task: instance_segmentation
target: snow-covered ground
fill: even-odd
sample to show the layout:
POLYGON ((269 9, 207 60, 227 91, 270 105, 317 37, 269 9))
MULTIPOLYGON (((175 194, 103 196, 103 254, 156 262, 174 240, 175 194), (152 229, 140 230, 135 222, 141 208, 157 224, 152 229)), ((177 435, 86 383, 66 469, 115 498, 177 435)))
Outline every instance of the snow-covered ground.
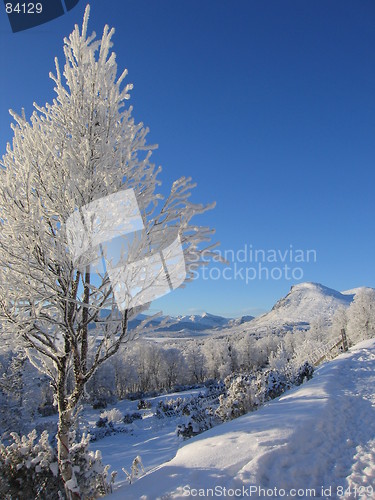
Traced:
POLYGON ((295 496, 301 498, 338 498, 342 493, 349 498, 374 498, 375 468, 375 340, 364 342, 317 370, 312 380, 269 403, 260 410, 214 428, 186 442, 178 441, 171 427, 162 427, 151 437, 144 439, 143 433, 129 440, 129 436, 120 434, 95 443, 96 447, 102 450, 104 463, 110 463, 115 469, 128 468, 131 460, 137 455, 141 456, 147 473, 131 485, 123 485, 111 495, 111 500, 138 500, 175 499, 193 497, 231 497, 235 498, 295 496))

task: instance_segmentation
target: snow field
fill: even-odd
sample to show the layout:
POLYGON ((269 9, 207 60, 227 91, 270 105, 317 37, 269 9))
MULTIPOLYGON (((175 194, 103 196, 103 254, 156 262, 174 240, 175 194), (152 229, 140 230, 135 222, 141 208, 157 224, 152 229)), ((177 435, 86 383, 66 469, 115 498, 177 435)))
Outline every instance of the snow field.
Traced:
MULTIPOLYGON (((312 380, 269 403, 260 410, 214 428, 184 443, 173 459, 150 470, 134 484, 121 487, 111 498, 115 500, 126 498, 147 500, 188 498, 190 492, 203 493, 209 489, 217 487, 223 496, 224 489, 239 493, 245 488, 259 488, 251 497, 265 497, 260 488, 274 489, 277 498, 296 490, 307 491, 306 498, 314 492, 316 498, 338 498, 342 494, 347 497, 375 498, 373 490, 375 479, 375 340, 363 342, 334 361, 325 364, 317 371, 312 380)), ((146 469, 148 458, 143 458, 141 447, 136 452, 141 455, 146 469)), ((104 462, 111 457, 105 455, 104 462)), ((246 498, 245 494, 235 498, 246 498)))

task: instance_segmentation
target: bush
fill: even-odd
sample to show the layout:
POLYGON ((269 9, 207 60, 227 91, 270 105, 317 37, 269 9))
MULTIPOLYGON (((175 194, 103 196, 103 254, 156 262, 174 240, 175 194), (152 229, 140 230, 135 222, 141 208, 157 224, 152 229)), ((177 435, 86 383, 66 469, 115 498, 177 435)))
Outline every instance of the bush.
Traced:
POLYGON ((264 397, 265 401, 274 399, 278 397, 285 392, 285 390, 289 389, 291 385, 287 380, 285 376, 274 370, 270 370, 265 372, 265 380, 264 397))
POLYGON ((179 397, 175 399, 164 400, 166 401, 160 401, 157 408, 156 413, 157 418, 171 417, 181 415, 182 408, 186 405, 187 400, 179 397))
POLYGON ((117 473, 113 471, 109 478, 109 465, 103 466, 101 453, 99 450, 93 451, 89 450, 90 436, 84 434, 80 442, 76 443, 71 446, 71 458, 78 488, 81 499, 94 499, 111 493, 113 484, 117 473))
POLYGON ((185 421, 177 426, 177 435, 187 439, 203 432, 213 427, 217 423, 215 420, 215 416, 212 408, 203 408, 200 404, 200 400, 196 399, 186 404, 182 411, 183 415, 185 415, 185 421))
POLYGON ((227 389, 226 394, 220 395, 219 398, 219 406, 215 414, 223 421, 227 421, 237 418, 242 415, 255 409, 262 403, 262 385, 259 380, 252 376, 244 374, 232 376, 227 377, 224 382, 227 389))
POLYGON ((114 408, 111 410, 107 410, 101 413, 100 416, 101 419, 105 419, 106 418, 108 422, 113 422, 113 423, 117 422, 121 422, 123 418, 123 416, 120 410, 114 408))
POLYGON ((251 411, 255 410, 261 406, 267 401, 271 400, 280 396, 293 385, 299 385, 312 378, 314 369, 310 364, 306 362, 297 370, 292 373, 266 369, 261 372, 257 376, 244 374, 229 376, 225 379, 226 393, 219 396, 219 406, 215 414, 223 421, 231 420, 251 411))
POLYGON ((98 399, 92 404, 93 409, 103 409, 107 408, 107 401, 104 399, 98 399))
POLYGON ((134 412, 130 414, 126 414, 123 419, 123 422, 126 424, 130 424, 134 421, 137 420, 142 419, 142 415, 141 414, 137 412, 134 412))
MULTIPOLYGON (((20 437, 16 433, 11 434, 13 442, 6 447, 0 440, 0 498, 7 500, 39 500, 65 498, 64 485, 59 473, 56 450, 50 445, 48 433, 44 431, 37 442, 37 433, 35 428, 29 435, 20 437)), ((109 466, 103 466, 100 451, 93 452, 88 449, 90 436, 83 435, 80 442, 71 444, 71 460, 74 472, 72 483, 82 499, 94 499, 111 492, 116 473, 112 473, 109 480, 108 475, 109 466)))
POLYGON ((295 378, 294 383, 296 385, 300 385, 306 381, 311 379, 313 376, 314 371, 314 367, 308 362, 306 361, 298 370, 297 374, 295 378))
POLYGON ((139 401, 137 407, 138 410, 146 409, 150 409, 152 407, 152 403, 143 399, 142 399, 140 400, 139 401))
POLYGON ((96 424, 97 429, 93 429, 89 439, 92 441, 97 441, 111 435, 127 432, 127 428, 123 425, 123 421, 116 423, 109 421, 107 417, 100 417, 96 424))
POLYGON ((20 437, 15 433, 11 433, 12 443, 6 446, 0 441, 0 498, 9 500, 16 499, 32 499, 59 498, 59 493, 64 492, 64 486, 58 472, 58 466, 56 452, 50 445, 47 432, 44 431, 37 442, 37 433, 34 429, 29 435, 20 437))
POLYGON ((106 417, 102 418, 101 416, 97 422, 96 421, 96 426, 100 428, 106 427, 108 424, 108 418, 106 417))
POLYGON ((53 405, 53 403, 52 403, 47 402, 42 404, 38 407, 38 411, 41 416, 46 417, 54 415, 58 413, 57 406, 53 405))

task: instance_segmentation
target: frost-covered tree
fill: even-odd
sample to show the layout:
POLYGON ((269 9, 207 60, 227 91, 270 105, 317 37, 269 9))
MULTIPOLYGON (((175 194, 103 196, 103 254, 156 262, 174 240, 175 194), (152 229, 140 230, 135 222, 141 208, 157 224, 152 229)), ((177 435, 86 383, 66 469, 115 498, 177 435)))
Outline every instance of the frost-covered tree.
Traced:
MULTIPOLYGON (((79 268, 69 250, 69 236, 66 223, 72 214, 82 215, 83 207, 120 191, 133 189, 144 224, 134 247, 133 260, 145 258, 151 249, 159 253, 172 233, 179 236, 183 250, 187 280, 192 279, 194 268, 202 263, 201 252, 210 253, 211 229, 190 224, 192 217, 212 207, 194 204, 188 200, 194 185, 189 178, 181 178, 174 183, 168 196, 164 198, 158 191, 160 169, 150 162, 150 147, 146 143, 147 130, 142 123, 136 124, 131 116, 132 108, 125 106, 132 85, 124 85, 126 70, 118 78, 115 54, 111 51, 113 30, 105 26, 101 40, 95 40, 95 34, 87 35, 89 9, 87 7, 81 31, 77 25, 70 36, 64 40, 65 65, 62 71, 56 58, 56 73, 51 75, 57 98, 43 107, 36 105, 30 120, 13 112, 13 139, 0 163, 0 303, 1 335, 15 337, 21 342, 35 366, 51 378, 59 413, 58 434, 58 456, 59 468, 68 496, 77 491, 75 472, 70 459, 71 451, 70 433, 85 385, 103 363, 116 353, 120 347, 145 327, 144 322, 129 334, 128 320, 148 306, 130 307, 119 312, 109 277, 105 270, 94 277, 90 263, 79 268), (105 316, 98 314, 103 307, 109 312, 105 316), (89 329, 94 322, 98 328, 89 329)), ((104 219, 111 216, 103 210, 99 215, 104 219)))
POLYGON ((202 383, 204 380, 206 371, 205 366, 205 358, 200 347, 202 346, 195 341, 195 340, 189 343, 185 353, 188 376, 191 383, 202 383))
POLYGON ((334 315, 333 314, 331 329, 331 334, 332 338, 336 338, 334 339, 340 338, 342 329, 347 329, 348 316, 347 312, 348 308, 343 306, 339 306, 341 307, 338 307, 334 315))
POLYGON ((240 368, 245 371, 250 371, 256 368, 258 360, 258 352, 255 339, 249 335, 246 335, 237 341, 236 346, 237 356, 240 368))
POLYGON ((23 351, 15 352, 5 367, 0 368, 0 393, 2 397, 0 408, 0 434, 7 432, 15 432, 24 433, 32 430, 31 424, 35 419, 43 410, 48 402, 48 395, 49 383, 47 377, 39 372, 29 361, 23 351))
POLYGON ((132 362, 135 368, 137 376, 137 385, 138 383, 137 391, 144 392, 161 388, 160 387, 162 365, 161 349, 156 345, 149 342, 138 342, 132 350, 132 355, 133 359, 132 362))
POLYGON ((375 290, 371 288, 363 288, 358 291, 347 311, 347 327, 349 339, 354 343, 371 338, 375 336, 375 290))
POLYGON ((172 348, 168 349, 162 349, 162 365, 161 369, 162 373, 162 384, 167 390, 171 390, 178 382, 183 382, 186 371, 185 359, 180 351, 176 348, 172 348))
POLYGON ((202 349, 205 357, 205 367, 208 378, 217 379, 223 379, 230 374, 231 361, 226 340, 220 339, 213 339, 211 338, 204 342, 202 349))
POLYGON ((280 342, 280 343, 275 351, 271 352, 269 359, 269 365, 271 369, 280 373, 286 373, 288 363, 290 358, 285 346, 284 342, 280 342))

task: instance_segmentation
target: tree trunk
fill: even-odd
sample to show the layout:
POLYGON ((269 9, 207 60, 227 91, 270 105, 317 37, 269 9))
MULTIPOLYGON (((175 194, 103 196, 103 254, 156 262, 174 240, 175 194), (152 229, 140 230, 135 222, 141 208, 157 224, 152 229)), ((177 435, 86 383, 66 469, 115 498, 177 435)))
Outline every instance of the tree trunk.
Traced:
POLYGON ((58 463, 59 469, 65 488, 65 493, 68 500, 72 500, 80 497, 75 493, 71 492, 75 485, 73 468, 72 466, 70 452, 69 436, 72 425, 72 410, 67 408, 66 389, 66 359, 61 359, 61 363, 58 369, 59 371, 57 385, 57 398, 59 417, 57 439, 58 463))
POLYGON ((73 470, 70 458, 69 435, 71 427, 70 412, 65 412, 59 416, 58 431, 58 461, 60 473, 64 483, 66 496, 70 500, 74 498, 73 494, 71 490, 71 481, 73 477, 73 470))

